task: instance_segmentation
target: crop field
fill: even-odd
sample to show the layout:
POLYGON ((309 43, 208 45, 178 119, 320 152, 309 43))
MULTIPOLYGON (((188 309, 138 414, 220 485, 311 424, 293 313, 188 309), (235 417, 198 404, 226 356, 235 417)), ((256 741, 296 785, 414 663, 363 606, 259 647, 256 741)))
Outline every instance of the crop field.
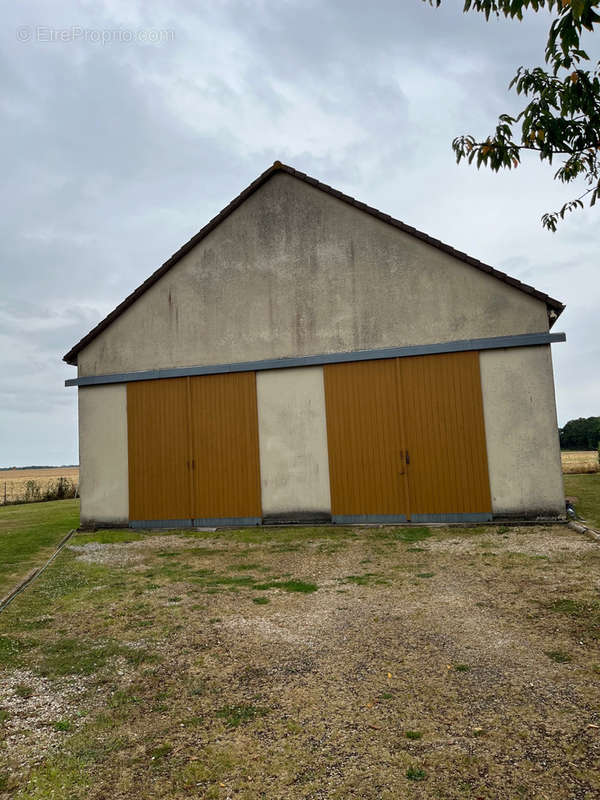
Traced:
POLYGON ((574 474, 597 473, 600 469, 598 451, 561 451, 561 461, 563 474, 574 474))
MULTIPOLYGON (((404 798, 447 800, 590 799, 600 797, 600 602, 600 546, 563 525, 520 527, 484 526, 468 529, 306 527, 209 531, 142 532, 127 530, 77 534, 47 570, 0 617, 0 797, 15 800, 125 800, 205 798, 216 800, 394 800, 404 798)), ((52 503, 15 507, 31 513, 52 503)))
POLYGON ((69 481, 71 485, 77 487, 79 483, 79 467, 50 467, 52 468, 29 469, 0 469, 0 504, 19 502, 28 502, 39 499, 55 489, 59 478, 69 481))

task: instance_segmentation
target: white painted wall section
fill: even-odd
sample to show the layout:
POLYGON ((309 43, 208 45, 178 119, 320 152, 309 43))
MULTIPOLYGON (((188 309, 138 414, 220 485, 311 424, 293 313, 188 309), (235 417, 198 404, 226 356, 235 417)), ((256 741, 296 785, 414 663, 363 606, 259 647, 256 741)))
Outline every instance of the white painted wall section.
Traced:
POLYGON ((551 352, 549 346, 536 346, 480 352, 480 363, 492 506, 494 515, 543 516, 564 516, 565 512, 563 483, 557 425, 551 352))
POLYGON ((125 384, 85 387, 78 389, 79 409, 79 434, 81 517, 81 524, 123 524, 128 522, 129 510, 128 483, 127 393, 125 384))
POLYGON ((304 367, 291 369, 257 372, 257 382, 260 458, 263 514, 267 515, 288 512, 331 512, 323 372, 322 367, 304 367))

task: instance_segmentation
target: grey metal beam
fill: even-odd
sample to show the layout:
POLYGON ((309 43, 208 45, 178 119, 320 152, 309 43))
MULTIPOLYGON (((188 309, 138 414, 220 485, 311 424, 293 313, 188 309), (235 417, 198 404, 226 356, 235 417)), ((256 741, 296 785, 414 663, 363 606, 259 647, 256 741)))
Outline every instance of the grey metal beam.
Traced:
POLYGON ((432 344, 324 354, 213 365, 170 368, 82 377, 65 380, 65 386, 86 386, 204 375, 267 370, 350 362, 457 352, 541 345, 566 341, 566 333, 535 333, 445 342, 432 344))

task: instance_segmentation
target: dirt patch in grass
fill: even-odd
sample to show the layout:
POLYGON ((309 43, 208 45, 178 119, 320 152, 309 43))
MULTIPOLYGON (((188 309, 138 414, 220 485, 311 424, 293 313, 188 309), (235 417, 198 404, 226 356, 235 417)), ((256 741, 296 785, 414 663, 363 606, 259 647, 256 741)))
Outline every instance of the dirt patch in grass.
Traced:
POLYGON ((563 554, 574 555, 597 551, 598 545, 583 536, 574 536, 566 526, 554 526, 547 528, 517 527, 503 528, 483 528, 477 535, 465 537, 460 535, 441 538, 425 543, 423 547, 433 552, 449 552, 464 554, 486 553, 490 555, 496 550, 503 553, 514 553, 532 556, 559 556, 563 554))
POLYGON ((375 800, 398 798, 592 798, 600 792, 599 614, 596 597, 600 580, 600 547, 566 527, 423 529, 416 539, 404 529, 280 529, 271 537, 262 531, 222 534, 153 536, 67 551, 0 619, 0 635, 7 642, 0 666, 0 685, 12 687, 0 704, 0 725, 18 737, 18 746, 0 751, 0 785, 9 797, 81 800, 163 798, 363 798, 375 800), (19 697, 17 687, 39 687, 47 698, 42 721, 15 715, 19 700, 29 704, 37 696, 19 697), (41 749, 27 732, 40 728, 49 739, 41 749), (81 560, 82 553, 101 554, 102 560, 81 560))
POLYGON ((86 693, 85 682, 72 678, 59 681, 46 679, 28 669, 18 669, 3 675, 0 684, 0 708, 6 717, 0 725, 3 750, 11 760, 19 762, 22 758, 29 764, 38 763, 51 752, 60 748, 65 732, 80 728, 88 711, 84 710, 82 700, 86 693))
POLYGON ((140 536, 133 541, 118 542, 104 542, 90 541, 83 544, 77 544, 77 537, 74 544, 69 545, 69 549, 77 554, 77 560, 86 563, 117 567, 127 567, 145 562, 149 551, 164 551, 170 556, 175 548, 178 554, 186 549, 195 547, 195 542, 183 536, 173 535, 140 536))

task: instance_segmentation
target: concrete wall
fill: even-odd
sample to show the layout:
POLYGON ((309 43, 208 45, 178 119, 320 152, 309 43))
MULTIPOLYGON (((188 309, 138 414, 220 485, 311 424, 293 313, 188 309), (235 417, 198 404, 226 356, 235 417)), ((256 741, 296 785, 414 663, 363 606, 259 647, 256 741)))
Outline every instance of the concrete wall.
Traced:
POLYGON ((480 362, 489 470, 493 513, 499 515, 536 516, 564 516, 564 494, 557 426, 551 353, 549 345, 480 352, 480 362))
POLYGON ((462 339, 548 331, 546 304, 291 176, 279 173, 270 179, 78 355, 79 376, 172 367, 202 365, 439 342, 462 339))
POLYGON ((330 495, 323 371, 321 367, 306 367, 286 370, 276 370, 257 373, 257 390, 263 515, 295 512, 330 512, 330 495))
POLYGON ((120 524, 127 523, 129 515, 128 477, 127 402, 126 387, 123 383, 122 384, 79 388, 79 445, 80 467, 81 525, 97 522, 104 524, 120 524))

